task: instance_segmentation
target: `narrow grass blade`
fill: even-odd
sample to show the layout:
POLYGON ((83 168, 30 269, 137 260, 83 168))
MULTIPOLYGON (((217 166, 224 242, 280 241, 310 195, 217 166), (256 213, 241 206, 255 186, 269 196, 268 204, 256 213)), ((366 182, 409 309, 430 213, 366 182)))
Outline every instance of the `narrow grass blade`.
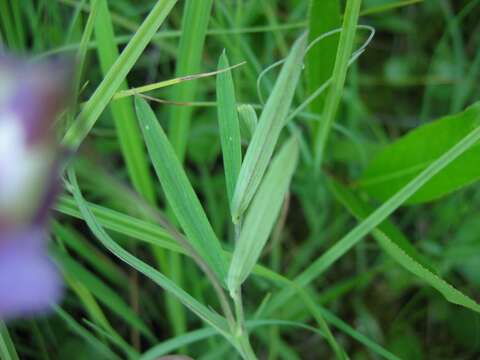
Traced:
POLYGON ((88 134, 128 74, 146 47, 177 1, 178 0, 158 0, 156 4, 123 51, 108 72, 70 128, 68 130, 63 140, 63 144, 72 149, 77 149, 88 134))
POLYGON ((226 337, 229 338, 227 324, 224 318, 209 309, 191 296, 169 279, 149 265, 134 256, 117 244, 106 232, 98 222, 85 201, 76 182, 74 173, 71 169, 69 172, 70 187, 78 206, 90 229, 100 242, 111 252, 117 257, 153 281, 167 291, 176 297, 189 309, 206 322, 215 328, 226 337))
POLYGON ((102 252, 101 252, 84 238, 83 235, 70 227, 62 225, 58 221, 53 221, 51 225, 52 231, 59 241, 68 248, 73 250, 83 261, 109 281, 116 285, 126 285, 124 280, 126 275, 118 265, 113 263, 113 261, 102 252))
POLYGON ((10 7, 10 1, 6 0, 0 0, 0 19, 1 19, 0 23, 2 26, 3 31, 8 44, 9 48, 14 49, 20 49, 20 41, 14 27, 13 18, 10 7))
MULTIPOLYGON (((154 360, 161 356, 172 352, 185 345, 193 343, 210 338, 216 335, 214 329, 205 328, 196 330, 175 338, 153 347, 142 355, 141 360, 154 360)), ((400 360, 399 358, 384 348, 356 330, 327 310, 322 308, 321 313, 329 322, 346 334, 384 358, 391 360, 400 360)), ((298 322, 283 320, 271 319, 249 320, 246 323, 247 328, 251 330, 262 327, 281 326, 287 326, 310 331, 324 337, 323 332, 311 326, 298 322)))
POLYGON ((65 321, 66 324, 71 328, 72 332, 82 338, 98 352, 98 357, 101 358, 116 360, 120 360, 120 357, 114 353, 111 349, 100 340, 95 337, 92 333, 83 327, 72 317, 65 311, 59 307, 55 307, 55 311, 58 316, 65 321))
POLYGON ((81 86, 82 77, 87 55, 88 48, 88 44, 91 39, 96 19, 99 6, 98 1, 92 0, 91 3, 91 11, 88 17, 81 39, 79 48, 76 55, 76 70, 74 82, 74 99, 79 102, 78 96, 81 86))
POLYGON ((19 358, 14 345, 7 328, 5 324, 0 320, 0 358, 6 360, 19 360, 19 358))
POLYGON ((265 245, 270 235, 281 209, 282 204, 286 194, 297 163, 299 151, 297 141, 293 136, 282 148, 278 154, 272 161, 271 165, 255 196, 242 226, 242 230, 237 241, 229 269, 227 284, 229 289, 232 293, 236 291, 249 275, 258 260, 265 245))
MULTIPOLYGON (((242 158, 241 147, 241 140, 239 120, 236 105, 236 100, 233 79, 230 71, 217 75, 217 99, 218 121, 222 150, 227 191, 229 202, 231 202, 240 170, 242 158)), ((229 67, 229 62, 225 50, 220 57, 218 65, 219 69, 229 67)))
POLYGON ((281 131, 285 125, 285 121, 292 102, 296 86, 300 77, 306 45, 307 36, 304 33, 295 43, 292 48, 281 71, 276 83, 260 117, 258 125, 248 148, 242 165, 232 201, 232 218, 234 223, 238 223, 242 215, 249 205, 261 181, 269 163, 278 140, 281 131))
MULTIPOLYGON (((337 34, 325 39, 314 46, 306 56, 307 92, 309 96, 317 90, 321 85, 329 80, 332 74, 334 68, 338 45, 339 35, 337 34)), ((341 26, 340 4, 340 0, 310 0, 309 18, 308 22, 309 34, 309 44, 323 34, 338 28, 341 26)), ((310 108, 313 113, 321 114, 325 101, 325 96, 321 95, 311 103, 310 108)), ((312 134, 316 134, 320 123, 316 122, 312 122, 312 134)))
MULTIPOLYGON (((338 201, 342 203, 359 221, 361 221, 373 212, 374 208, 357 198, 357 196, 349 189, 333 179, 328 179, 328 186, 338 201)), ((417 250, 402 232, 395 224, 388 219, 387 219, 376 228, 384 233, 393 241, 410 257, 432 272, 436 273, 431 261, 417 251, 417 250)))
POLYGON ((157 120, 155 115, 145 100, 136 97, 135 101, 137 114, 149 153, 154 167, 161 183, 169 204, 192 245, 200 255, 209 265, 222 283, 225 278, 227 265, 223 255, 221 246, 191 185, 173 148, 157 120))
MULTIPOLYGON (((86 202, 88 206, 100 224, 107 229, 139 241, 143 243, 152 244, 165 249, 178 253, 186 255, 186 251, 176 243, 173 239, 164 229, 157 225, 130 216, 102 206, 86 202)), ((59 200, 56 206, 57 211, 75 218, 85 220, 74 199, 67 196, 62 196, 59 200)), ((257 264, 254 268, 253 272, 258 275, 276 282, 282 284, 286 281, 283 277, 268 269, 257 264)), ((231 258, 231 252, 224 251, 225 258, 231 258)))
MULTIPOLYGON (((405 186, 382 205, 378 208, 321 256, 294 280, 300 286, 305 286, 319 276, 350 249, 360 241, 370 232, 380 224, 419 189, 433 177, 452 162, 464 153, 480 140, 480 126, 472 131, 460 141, 436 160, 405 186)), ((277 308, 285 303, 295 293, 290 289, 286 289, 279 293, 271 305, 271 309, 277 308)))
POLYGON ((353 48, 357 24, 360 10, 361 0, 348 0, 347 2, 342 30, 338 47, 331 85, 325 101, 322 116, 322 120, 316 134, 314 134, 314 168, 317 172, 322 163, 327 140, 340 103, 345 82, 349 63, 353 48))
MULTIPOLYGON (((407 242, 408 247, 405 244, 399 243, 389 236, 388 231, 385 227, 380 226, 372 231, 372 235, 386 253, 408 271, 419 277, 441 293, 447 300, 453 303, 470 309, 480 313, 480 305, 473 300, 456 289, 418 260, 419 257, 413 246, 407 242)), ((369 215, 370 211, 366 210, 366 206, 348 189, 339 184, 335 184, 337 197, 348 210, 361 220, 369 215)))
MULTIPOLYGON (((183 249, 177 245, 167 231, 160 227, 151 223, 141 220, 108 208, 86 202, 92 212, 98 219, 102 226, 119 233, 137 239, 142 239, 144 242, 156 245, 175 252, 183 252, 183 249)), ((73 198, 64 196, 60 198, 55 208, 60 212, 79 219, 84 219, 73 198)))
POLYGON ((155 338, 152 333, 141 319, 125 302, 118 294, 101 280, 77 262, 68 256, 59 252, 55 252, 55 258, 61 265, 64 272, 70 277, 74 279, 87 288, 89 292, 90 292, 112 312, 121 318, 128 324, 142 333, 152 342, 155 338))
POLYGON ((182 76, 167 80, 145 85, 139 87, 133 88, 126 90, 120 90, 113 96, 113 100, 121 99, 122 98, 136 95, 155 90, 176 85, 185 82, 192 81, 208 77, 224 73, 234 69, 245 64, 245 61, 235 65, 221 68, 215 71, 206 72, 195 74, 182 76))
POLYGON ((251 140, 258 124, 258 118, 255 110, 252 105, 247 104, 245 105, 240 105, 237 109, 240 116, 240 126, 242 137, 249 141, 251 140))
MULTIPOLYGON (((182 22, 182 29, 176 65, 176 76, 183 76, 199 72, 200 63, 210 15, 213 0, 185 0, 185 5, 182 22)), ((184 106, 180 107, 176 106, 171 108, 169 116, 169 137, 173 147, 180 161, 183 162, 185 155, 189 132, 190 124, 193 108, 184 106)), ((197 88, 196 82, 181 83, 173 89, 172 96, 172 100, 182 102, 194 100, 197 88)))
MULTIPOLYGON (((131 179, 135 189, 149 202, 153 204, 155 201, 155 192, 151 176, 149 171, 146 153, 142 140, 141 133, 135 118, 135 114, 132 101, 129 99, 123 99, 111 103, 110 108, 117 132, 119 142, 126 165, 131 179)), ((110 12, 106 0, 98 0, 98 16, 95 26, 95 36, 97 44, 97 52, 99 57, 102 73, 106 76, 119 57, 119 52, 115 40, 115 35, 110 12)), ((128 86, 126 81, 122 81, 118 89, 121 90, 126 90, 128 86)))

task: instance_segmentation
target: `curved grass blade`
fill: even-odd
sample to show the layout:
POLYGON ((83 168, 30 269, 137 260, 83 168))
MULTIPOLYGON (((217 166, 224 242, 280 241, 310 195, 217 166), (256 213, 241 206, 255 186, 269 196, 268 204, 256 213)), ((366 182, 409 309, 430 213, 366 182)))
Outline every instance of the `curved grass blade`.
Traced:
POLYGON ((59 252, 55 252, 55 258, 62 266, 62 270, 76 281, 77 281, 84 286, 109 309, 127 323, 142 333, 151 341, 155 338, 152 333, 137 314, 132 310, 118 294, 97 277, 74 260, 68 256, 59 252))
POLYGON ((265 245, 270 235, 281 209, 282 204, 286 194, 297 163, 299 151, 297 141, 293 136, 282 148, 278 154, 274 159, 262 182, 247 214, 240 234, 235 247, 229 270, 227 284, 231 293, 236 291, 249 275, 258 260, 265 245))
POLYGON ((73 149, 77 149, 88 134, 108 104, 115 93, 146 47, 177 1, 178 0, 158 0, 156 4, 144 21, 128 44, 108 72, 70 128, 68 130, 63 139, 63 144, 68 147, 73 149))
POLYGON ((223 282, 225 278, 227 266, 220 243, 211 226, 197 196, 192 187, 172 146, 152 110, 145 100, 137 97, 135 102, 138 118, 153 165, 161 183, 169 204, 191 244, 217 275, 219 280, 223 282))
POLYGON ((110 359, 115 360, 120 360, 120 357, 113 352, 110 348, 101 341, 94 336, 91 332, 87 330, 79 324, 77 322, 74 318, 70 316, 67 312, 60 308, 61 307, 56 306, 55 309, 56 314, 65 321, 66 324, 70 327, 72 331, 98 351, 99 357, 100 358, 110 359))
MULTIPOLYGON (((450 302, 470 309, 480 313, 480 305, 473 300, 456 289, 436 274, 419 260, 420 257, 414 248, 410 243, 399 243, 388 234, 388 230, 382 225, 372 231, 372 235, 385 252, 408 271, 422 279, 442 294, 450 302)), ((361 220, 367 216, 370 211, 361 211, 367 207, 348 189, 337 183, 333 184, 336 189, 337 199, 352 213, 361 220)))
MULTIPOLYGON (((144 353, 139 360, 153 360, 157 359, 161 356, 172 352, 186 345, 210 338, 216 335, 215 330, 208 328, 202 328, 168 340, 160 344, 156 345, 144 353)), ((388 360, 400 360, 399 358, 380 345, 371 340, 325 309, 320 308, 321 314, 333 325, 377 354, 388 360)), ((285 320, 269 319, 254 320, 246 321, 246 327, 251 330, 259 327, 276 326, 287 326, 310 331, 324 337, 323 332, 316 328, 299 322, 285 320)))
POLYGON ((78 186, 74 172, 70 168, 69 172, 70 188, 77 204, 84 218, 90 229, 100 242, 111 252, 117 257, 153 281, 161 287, 176 297, 188 308, 207 323, 215 328, 229 340, 229 333, 228 326, 225 319, 202 304, 169 279, 149 265, 131 254, 116 243, 106 232, 98 222, 85 201, 78 186))
POLYGON ((281 131, 285 125, 286 118, 292 102, 296 86, 299 80, 303 64, 303 59, 305 52, 307 35, 303 34, 294 44, 284 64, 270 96, 260 117, 259 122, 248 148, 243 162, 237 182, 232 202, 232 218, 234 223, 238 223, 241 217, 249 205, 261 182, 270 161, 279 137, 281 131))
MULTIPOLYGON (((338 201, 342 203, 350 212, 353 215, 360 221, 364 220, 375 209, 363 202, 349 189, 333 179, 328 179, 327 183, 330 189, 338 201)), ((393 241, 407 254, 417 262, 434 273, 437 273, 431 262, 424 256, 417 251, 417 250, 400 230, 388 219, 387 219, 376 228, 384 233, 393 241)))
MULTIPOLYGON (((218 122, 221 142, 227 191, 229 202, 231 203, 236 183, 240 170, 242 160, 241 143, 240 128, 238 115, 236 107, 236 100, 233 80, 231 72, 229 71, 224 73, 220 73, 217 77, 217 88, 216 86, 217 98, 218 122)), ((218 64, 218 69, 229 68, 229 62, 225 50, 220 57, 218 64)))

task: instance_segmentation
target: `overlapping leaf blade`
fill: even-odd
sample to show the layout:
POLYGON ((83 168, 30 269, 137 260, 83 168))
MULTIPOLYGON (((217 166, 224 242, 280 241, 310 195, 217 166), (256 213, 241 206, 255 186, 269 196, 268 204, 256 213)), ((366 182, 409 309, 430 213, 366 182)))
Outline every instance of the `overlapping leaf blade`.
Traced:
POLYGON ((302 68, 305 51, 307 35, 303 34, 294 44, 271 93, 260 117, 258 125, 248 148, 242 165, 232 201, 232 217, 234 222, 237 223, 250 203, 258 188, 268 166, 278 140, 281 131, 285 125, 285 120, 289 111, 302 68))
POLYGON ((298 147, 297 140, 292 137, 282 148, 277 156, 273 159, 272 163, 255 196, 246 217, 239 237, 237 241, 231 262, 228 277, 228 287, 231 292, 235 291, 249 275, 258 260, 271 232, 280 211, 282 203, 288 190, 291 178, 296 167, 298 156, 298 147))
POLYGON ((212 269, 222 282, 225 278, 227 266, 223 254, 221 245, 212 228, 202 207, 174 150, 151 108, 144 99, 136 98, 135 103, 138 118, 153 165, 161 183, 169 204, 191 244, 212 269))

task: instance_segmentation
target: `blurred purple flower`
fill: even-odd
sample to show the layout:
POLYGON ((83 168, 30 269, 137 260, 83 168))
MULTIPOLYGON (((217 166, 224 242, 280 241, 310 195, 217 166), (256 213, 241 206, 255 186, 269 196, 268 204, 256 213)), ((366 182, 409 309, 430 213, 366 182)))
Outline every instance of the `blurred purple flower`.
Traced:
POLYGON ((54 266, 48 258, 46 239, 46 222, 49 208, 56 192, 58 177, 58 150, 52 132, 52 126, 56 117, 66 104, 70 78, 68 68, 64 63, 50 62, 31 64, 24 60, 0 54, 0 319, 7 319, 18 316, 46 310, 50 304, 58 300, 61 294, 61 280, 54 266))

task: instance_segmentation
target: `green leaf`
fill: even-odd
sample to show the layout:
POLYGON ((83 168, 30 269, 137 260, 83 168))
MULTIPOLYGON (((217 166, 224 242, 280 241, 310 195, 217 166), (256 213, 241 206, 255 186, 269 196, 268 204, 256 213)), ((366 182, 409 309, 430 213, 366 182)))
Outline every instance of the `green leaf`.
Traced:
MULTIPOLYGON (((240 170, 242 158, 240 128, 236 104, 234 85, 231 70, 217 75, 217 98, 218 120, 222 150, 227 191, 229 202, 231 202, 240 170)), ((226 53, 223 52, 219 60, 218 69, 229 68, 229 62, 226 53)))
POLYGON ((156 4, 144 21, 128 44, 108 72, 65 135, 63 140, 63 144, 73 149, 77 149, 90 131, 130 71, 177 1, 178 0, 158 0, 156 4))
POLYGON ((57 251, 55 254, 55 258, 61 265, 63 271, 69 276, 77 281, 84 286, 109 309, 116 314, 132 327, 138 330, 147 337, 151 341, 155 338, 151 332, 136 313, 126 304, 124 300, 101 280, 77 262, 64 253, 57 251))
MULTIPOLYGON (((153 183, 149 171, 146 153, 142 140, 141 133, 135 118, 133 103, 131 99, 119 99, 110 103, 110 108, 118 136, 118 139, 126 165, 134 187, 145 199, 151 203, 155 203, 155 193, 153 183)), ((97 51, 100 62, 102 73, 105 77, 120 55, 115 40, 115 35, 110 12, 106 0, 98 0, 98 16, 95 25, 95 36, 97 44, 97 51)), ((126 90, 128 86, 126 81, 122 81, 118 90, 126 90)))
POLYGON ((272 156, 282 129, 284 128, 286 120, 293 98, 303 65, 307 37, 304 33, 294 44, 288 56, 260 117, 259 122, 248 148, 242 165, 232 201, 232 218, 235 224, 238 222, 249 205, 261 182, 272 156))
POLYGON ((217 275, 220 281, 224 281, 226 273, 227 265, 221 246, 194 191, 174 150, 151 108, 144 99, 136 98, 135 103, 139 121, 154 168, 161 183, 169 204, 191 244, 217 275))
POLYGON ((296 166, 299 151, 297 141, 293 136, 282 148, 278 154, 272 161, 272 163, 255 196, 245 219, 241 232, 237 241, 231 262, 227 282, 229 290, 234 293, 249 275, 258 260, 265 245, 270 235, 278 216, 296 166))
MULTIPOLYGON (((386 253, 391 256, 394 260, 407 270, 425 281, 440 292, 448 301, 465 307, 480 313, 480 305, 473 300, 456 289, 432 271, 428 265, 416 251, 415 249, 391 223, 385 222, 372 231, 372 235, 386 253), (392 226, 396 230, 392 232, 392 226), (400 233, 402 237, 398 237, 400 233)), ((369 215, 372 210, 352 193, 349 189, 337 183, 332 182, 331 184, 337 197, 346 208, 361 220, 369 215)))
MULTIPOLYGON (((364 219, 373 212, 374 208, 362 201, 349 189, 333 179, 329 179, 328 184, 330 189, 337 199, 360 221, 364 219)), ((388 218, 377 227, 377 228, 387 235, 400 248, 413 259, 424 267, 435 273, 436 271, 430 261, 425 257, 419 253, 416 249, 400 230, 388 218)))
MULTIPOLYGON (((323 40, 314 46, 306 56, 306 63, 307 85, 308 95, 312 94, 318 88, 324 83, 329 80, 332 75, 336 57, 339 35, 337 34, 323 40)), ((309 18, 308 22, 309 32, 309 44, 323 34, 341 27, 340 0, 310 0, 309 18)), ((311 103, 310 107, 312 112, 321 115, 325 100, 325 96, 321 95, 311 103)), ((312 128, 314 135, 317 131, 319 122, 312 122, 312 128)))
POLYGON ((19 358, 14 345, 7 328, 5 324, 0 320, 0 358, 6 360, 19 360, 19 358))
MULTIPOLYGON (((385 148, 370 164, 359 181, 358 186, 374 198, 381 200, 386 200, 426 168, 439 156, 479 125, 480 101, 460 113, 447 116, 417 128, 385 148)), ((430 201, 452 192, 472 183, 480 178, 480 169, 477 165, 480 154, 480 148, 477 144, 446 167, 428 182, 409 199, 405 204, 415 204, 430 201)))
MULTIPOLYGON (((168 232, 159 226, 143 220, 138 219, 105 207, 93 204, 87 202, 90 209, 95 216, 102 225, 110 230, 117 232, 126 236, 141 240, 146 243, 152 244, 176 252, 185 252, 173 239, 168 232)), ((84 219, 75 202, 71 197, 61 196, 56 205, 56 209, 60 212, 79 219, 84 219)))
MULTIPOLYGON (((194 74, 199 72, 200 64, 212 6, 213 0, 184 0, 184 11, 182 21, 181 35, 178 53, 176 57, 176 68, 175 75, 176 77, 194 74)), ((191 117, 193 111, 193 107, 187 106, 175 106, 171 108, 169 116, 169 137, 178 157, 183 164, 189 135, 191 117)), ((173 88, 171 97, 175 101, 193 101, 197 90, 198 82, 188 82, 179 84, 173 88)))
MULTIPOLYGON (((387 201, 379 207, 347 234, 338 241, 329 249, 316 260, 294 280, 299 286, 306 286, 325 271, 355 245, 380 224, 417 191, 432 178, 476 144, 480 139, 480 126, 478 126, 439 157, 420 173, 397 192, 387 201)), ((271 311, 284 304, 295 294, 291 289, 284 289, 272 302, 270 309, 271 311)), ((480 113, 476 118, 480 124, 480 113)))
POLYGON ((70 187, 76 202, 87 224, 92 232, 105 247, 117 257, 150 279, 177 298, 189 309, 206 322, 215 328, 229 340, 229 335, 228 326, 225 319, 202 304, 169 279, 149 265, 131 254, 115 242, 106 232, 96 219, 82 195, 78 186, 74 172, 70 168, 69 173, 70 187))
POLYGON ((110 359, 114 360, 121 359, 111 349, 89 331, 82 326, 71 316, 65 311, 59 307, 55 305, 55 311, 58 316, 65 321, 65 322, 78 337, 83 339, 97 351, 97 355, 99 359, 110 359))
POLYGON ((322 163, 327 142, 330 130, 334 122, 337 111, 339 107, 343 92, 350 59, 352 53, 361 4, 361 0, 347 0, 343 25, 338 46, 332 78, 332 83, 326 98, 322 114, 322 120, 316 134, 314 134, 314 161, 315 169, 319 169, 322 163))
POLYGON ((249 142, 252 138, 258 124, 258 118, 255 110, 253 106, 248 104, 244 104, 238 106, 237 110, 240 116, 240 127, 243 138, 249 142))

